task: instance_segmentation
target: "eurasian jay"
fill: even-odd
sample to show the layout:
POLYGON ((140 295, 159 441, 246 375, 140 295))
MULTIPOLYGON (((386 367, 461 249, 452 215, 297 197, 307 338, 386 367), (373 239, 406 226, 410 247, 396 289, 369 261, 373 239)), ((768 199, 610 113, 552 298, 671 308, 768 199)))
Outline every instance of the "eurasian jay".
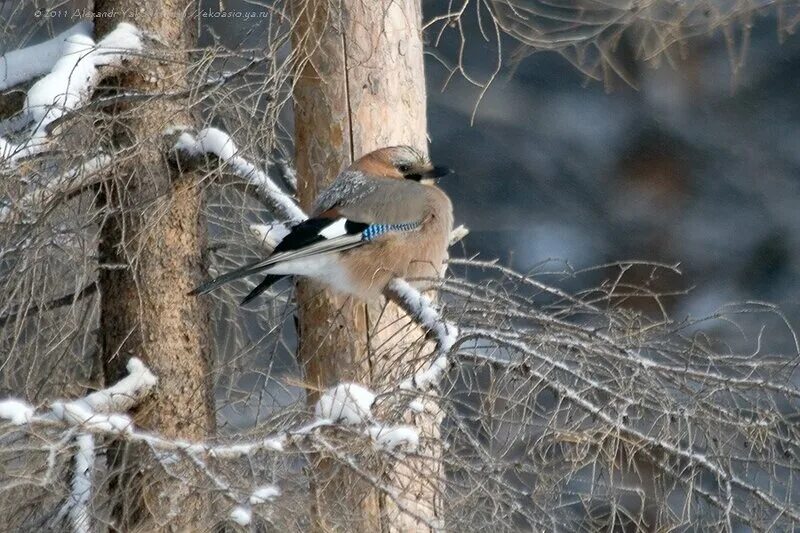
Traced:
POLYGON ((380 149, 363 156, 341 172, 328 188, 319 195, 311 217, 295 226, 266 259, 247 265, 213 279, 195 289, 192 294, 205 294, 228 282, 256 273, 266 273, 265 279, 249 293, 241 303, 249 302, 278 280, 289 275, 303 276, 323 282, 335 290, 363 298, 370 298, 380 294, 393 278, 401 277, 413 282, 414 278, 436 278, 442 274, 453 223, 452 206, 448 196, 434 184, 437 179, 449 173, 449 169, 433 165, 423 153, 409 146, 394 146, 380 149))

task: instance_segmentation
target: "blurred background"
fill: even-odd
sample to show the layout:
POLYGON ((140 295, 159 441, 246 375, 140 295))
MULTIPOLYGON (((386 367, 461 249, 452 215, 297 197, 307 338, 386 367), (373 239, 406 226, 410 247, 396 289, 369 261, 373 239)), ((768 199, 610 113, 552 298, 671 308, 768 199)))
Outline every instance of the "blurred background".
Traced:
MULTIPOLYGON (((454 178, 443 185, 454 199, 458 220, 471 230, 464 247, 469 252, 496 259, 521 271, 580 269, 604 263, 636 259, 679 265, 681 277, 661 271, 651 283, 663 292, 689 290, 688 294, 662 300, 674 318, 707 316, 729 302, 763 300, 779 304, 795 326, 800 320, 800 98, 800 42, 791 36, 780 43, 777 18, 767 16, 753 20, 752 33, 738 53, 725 32, 690 39, 655 63, 636 58, 636 43, 623 36, 615 53, 625 79, 592 80, 557 52, 533 53, 502 69, 479 102, 481 89, 454 75, 433 56, 428 56, 429 118, 432 156, 457 168, 454 178)), ((496 66, 477 29, 466 41, 464 67, 475 79, 488 80, 496 66)), ((436 57, 456 57, 457 42, 443 41, 436 57)))

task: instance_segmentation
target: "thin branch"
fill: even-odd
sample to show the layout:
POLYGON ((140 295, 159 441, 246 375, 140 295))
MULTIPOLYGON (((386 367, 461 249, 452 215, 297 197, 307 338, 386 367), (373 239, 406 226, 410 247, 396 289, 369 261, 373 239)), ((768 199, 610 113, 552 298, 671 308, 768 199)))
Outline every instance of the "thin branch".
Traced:
POLYGON ((0 316, 0 328, 6 325, 8 322, 26 318, 32 314, 49 311, 66 306, 70 306, 96 293, 97 289, 96 283, 92 282, 79 291, 68 294, 50 301, 42 305, 35 305, 27 307, 23 310, 0 316))

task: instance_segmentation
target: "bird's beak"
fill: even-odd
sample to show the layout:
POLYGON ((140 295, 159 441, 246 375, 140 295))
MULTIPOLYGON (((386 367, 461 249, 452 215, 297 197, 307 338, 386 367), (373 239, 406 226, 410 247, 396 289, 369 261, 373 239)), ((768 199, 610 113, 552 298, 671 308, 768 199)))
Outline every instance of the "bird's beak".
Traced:
POLYGON ((429 179, 435 180, 451 174, 453 171, 449 168, 445 166, 434 166, 430 170, 425 172, 423 177, 429 179))

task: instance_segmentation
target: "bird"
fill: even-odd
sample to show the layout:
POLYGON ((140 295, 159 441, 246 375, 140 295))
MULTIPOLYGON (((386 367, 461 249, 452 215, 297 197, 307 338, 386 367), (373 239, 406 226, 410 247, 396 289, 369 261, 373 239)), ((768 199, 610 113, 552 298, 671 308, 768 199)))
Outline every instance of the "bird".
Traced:
POLYGON ((295 224, 267 258, 246 265, 212 279, 190 292, 194 295, 206 294, 229 282, 255 274, 265 274, 264 278, 240 303, 245 305, 267 290, 274 283, 287 276, 301 276, 319 281, 338 292, 364 299, 371 299, 381 294, 392 279, 403 278, 422 289, 428 288, 430 280, 443 274, 453 223, 453 207, 448 195, 436 185, 439 179, 451 173, 450 168, 433 165, 425 153, 411 146, 402 145, 382 148, 364 155, 345 168, 317 198, 310 218, 295 224))

